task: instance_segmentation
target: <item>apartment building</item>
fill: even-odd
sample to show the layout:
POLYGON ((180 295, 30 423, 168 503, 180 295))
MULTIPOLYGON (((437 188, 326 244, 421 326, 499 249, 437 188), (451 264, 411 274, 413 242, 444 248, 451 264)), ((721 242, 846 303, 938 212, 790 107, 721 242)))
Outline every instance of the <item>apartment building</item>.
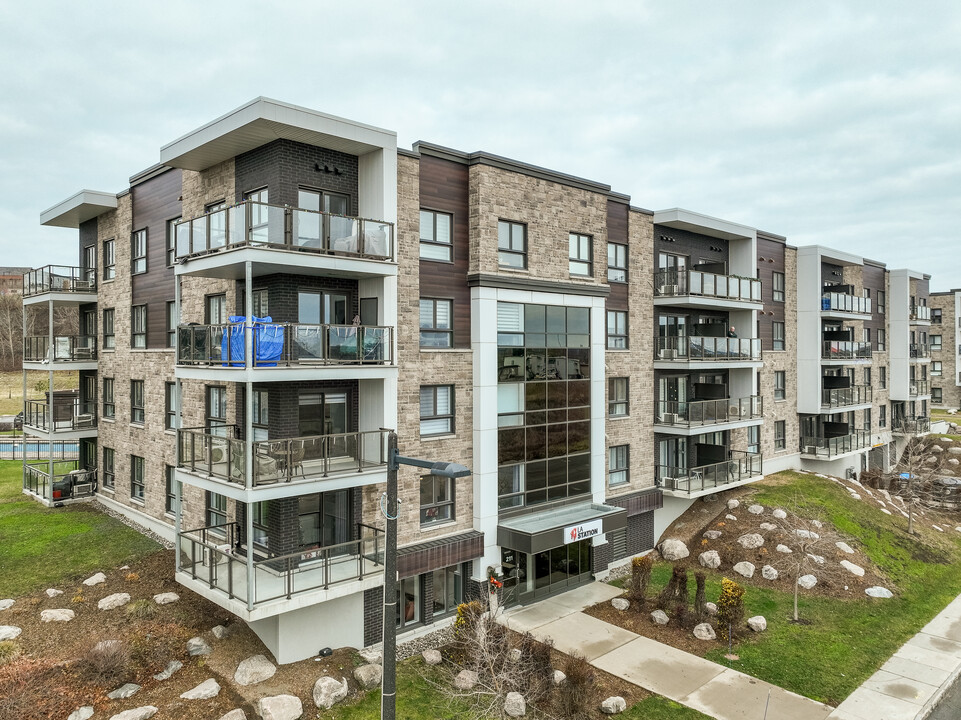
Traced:
POLYGON ((961 290, 954 289, 950 291, 931 293, 929 298, 930 306, 930 323, 929 338, 931 362, 930 366, 931 402, 933 406, 956 410, 961 408, 961 379, 959 357, 961 353, 958 337, 958 328, 961 321, 961 290))
POLYGON ((666 526, 697 498, 758 480, 770 469, 867 467, 872 449, 888 446, 896 402, 903 422, 927 415, 926 363, 909 352, 928 338, 915 309, 927 305, 927 277, 822 248, 794 248, 778 235, 682 209, 647 211, 606 185, 483 152, 464 152, 423 142, 401 151, 392 132, 261 97, 162 147, 159 161, 118 194, 83 191, 43 213, 41 223, 79 230, 79 268, 41 268, 25 275, 25 302, 48 318, 45 335, 25 338, 29 370, 82 370, 77 397, 29 399, 25 432, 79 444, 75 471, 67 475, 50 463, 24 464, 24 490, 49 505, 95 497, 177 544, 176 580, 247 621, 281 663, 310 657, 320 648, 376 644, 381 633, 387 433, 396 429, 401 455, 466 464, 472 476, 452 481, 402 467, 399 478, 398 630, 410 633, 452 617, 457 604, 494 588, 501 604, 525 604, 592 580, 654 545, 666 526), (891 383, 887 395, 872 394, 873 373, 891 383), (63 312, 72 314, 80 335, 62 333, 63 312))

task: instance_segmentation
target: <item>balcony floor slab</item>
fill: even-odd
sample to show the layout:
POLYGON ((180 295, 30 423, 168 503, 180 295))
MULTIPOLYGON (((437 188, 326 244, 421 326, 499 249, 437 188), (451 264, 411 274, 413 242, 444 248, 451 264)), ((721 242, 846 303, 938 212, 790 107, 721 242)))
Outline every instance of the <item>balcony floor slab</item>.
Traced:
POLYGON ((694 499, 750 484, 763 480, 765 476, 762 474, 747 479, 718 485, 711 487, 689 492, 680 490, 661 489, 664 495, 683 499, 694 499))
POLYGON ((243 383, 293 382, 317 380, 394 379, 398 377, 398 367, 391 365, 352 365, 302 364, 297 366, 252 368, 236 367, 226 367, 219 365, 194 366, 176 365, 175 376, 179 379, 243 383))
POLYGON ((656 296, 653 303, 657 307, 670 307, 703 308, 726 310, 760 310, 763 306, 763 301, 740 300, 693 295, 678 295, 674 296, 656 296))
POLYGON ((299 275, 354 278, 394 277, 398 272, 397 262, 369 259, 358 256, 318 253, 314 252, 244 246, 212 252, 208 254, 180 260, 175 266, 176 276, 195 276, 237 280, 245 278, 246 263, 250 261, 252 277, 281 273, 291 273, 299 275))
POLYGON ((324 478, 319 473, 311 474, 311 461, 305 461, 305 477, 298 477, 290 482, 281 481, 249 488, 237 483, 178 467, 175 472, 176 479, 186 484, 223 495, 242 502, 249 503, 356 487, 386 483, 387 477, 387 466, 380 466, 358 472, 352 471, 331 474, 324 478))
POLYGON ((711 432, 736 429, 762 425, 764 421, 762 416, 754 419, 693 425, 675 424, 666 424, 655 421, 654 428, 656 433, 661 434, 689 437, 711 432))
POLYGON ((654 370, 690 370, 713 369, 731 369, 746 368, 757 369, 763 367, 763 360, 751 361, 729 361, 707 360, 692 361, 678 360, 654 360, 654 370))

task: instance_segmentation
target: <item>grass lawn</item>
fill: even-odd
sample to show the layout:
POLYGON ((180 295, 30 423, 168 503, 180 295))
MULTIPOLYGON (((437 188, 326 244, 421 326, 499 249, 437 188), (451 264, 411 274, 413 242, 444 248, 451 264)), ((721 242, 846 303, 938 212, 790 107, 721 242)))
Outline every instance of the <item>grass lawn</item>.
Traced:
POLYGON ((77 504, 61 508, 47 508, 21 494, 22 480, 20 461, 0 461, 0 548, 0 597, 16 597, 48 587, 56 587, 106 568, 118 566, 161 548, 155 542, 108 516, 92 510, 85 504, 77 504))
MULTIPOLYGON (((23 379, 21 371, 12 371, 8 372, 0 372, 0 415, 15 415, 24 409, 23 396, 23 379)), ((79 376, 78 372, 57 371, 54 375, 55 389, 73 389, 78 387, 79 376)), ((40 399, 44 397, 43 391, 36 390, 35 386, 38 381, 48 381, 48 376, 46 372, 30 371, 27 378, 27 397, 31 399, 40 399)))

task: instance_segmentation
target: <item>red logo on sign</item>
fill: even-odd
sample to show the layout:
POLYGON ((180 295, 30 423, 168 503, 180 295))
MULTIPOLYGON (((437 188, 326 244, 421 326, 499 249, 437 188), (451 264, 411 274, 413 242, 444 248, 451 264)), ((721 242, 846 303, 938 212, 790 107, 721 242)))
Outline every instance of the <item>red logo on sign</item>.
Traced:
POLYGON ((576 540, 577 538, 577 532, 578 534, 577 528, 572 528, 571 533, 570 531, 571 540, 576 540))

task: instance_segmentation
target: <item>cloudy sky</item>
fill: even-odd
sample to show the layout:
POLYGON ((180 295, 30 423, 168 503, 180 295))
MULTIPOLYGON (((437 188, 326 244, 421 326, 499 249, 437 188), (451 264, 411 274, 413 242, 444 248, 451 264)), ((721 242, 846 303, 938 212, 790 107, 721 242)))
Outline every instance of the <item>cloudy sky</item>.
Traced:
POLYGON ((422 139, 467 151, 484 150, 609 184, 646 209, 682 207, 784 235, 793 245, 820 243, 933 274, 932 289, 961 288, 961 2, 941 1, 723 2, 660 0, 516 2, 310 1, 269 4, 242 2, 0 2, 0 62, 0 265, 76 264, 76 232, 38 226, 39 213, 83 188, 119 192, 130 176, 158 161, 160 146, 261 94, 394 130, 402 148, 422 139))

